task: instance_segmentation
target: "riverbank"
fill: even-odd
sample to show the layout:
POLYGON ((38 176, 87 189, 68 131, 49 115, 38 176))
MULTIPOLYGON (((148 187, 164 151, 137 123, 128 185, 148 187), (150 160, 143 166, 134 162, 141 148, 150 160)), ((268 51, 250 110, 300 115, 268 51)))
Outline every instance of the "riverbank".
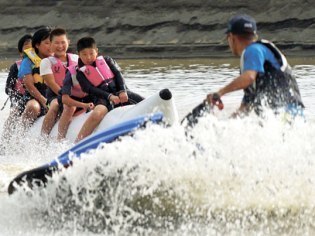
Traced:
MULTIPOLYGON (((174 45, 170 44, 158 45, 118 45, 110 47, 102 46, 99 47, 101 53, 109 54, 117 58, 131 59, 150 58, 227 58, 233 56, 227 44, 223 43, 216 44, 188 44, 174 45)), ((285 55, 292 57, 314 57, 315 48, 315 44, 282 43, 278 43, 277 46, 283 51, 285 55)))
POLYGON ((13 4, 7 0, 0 0, 0 15, 1 19, 0 32, 0 54, 5 55, 16 55, 16 46, 18 38, 25 33, 31 33, 43 26, 60 26, 67 29, 71 42, 70 47, 74 50, 76 41, 81 37, 89 35, 95 38, 102 53, 108 54, 116 58, 180 58, 227 57, 231 56, 226 42, 224 33, 228 19, 235 14, 244 13, 252 15, 256 18, 260 37, 272 40, 289 56, 312 56, 315 48, 315 9, 314 4, 307 0, 293 0, 286 2, 279 0, 254 0, 247 4, 240 0, 231 1, 225 0, 217 0, 209 1, 197 0, 193 1, 183 0, 166 1, 141 0, 134 2, 123 0, 110 0, 106 1, 86 0, 79 1, 73 0, 48 0, 38 3, 32 0, 16 0, 13 4))
MULTIPOLYGON (((109 55, 118 59, 146 59, 150 58, 154 59, 173 58, 228 58, 232 56, 232 55, 227 45, 207 44, 194 44, 192 45, 118 45, 110 47, 108 46, 98 46, 100 53, 109 55)), ((315 44, 276 44, 283 52, 286 56, 293 57, 315 57, 314 51, 315 49, 315 44)), ((15 48, 0 48, 0 58, 14 58, 18 55, 15 48)), ((75 49, 73 48, 70 50, 75 51, 75 49)))

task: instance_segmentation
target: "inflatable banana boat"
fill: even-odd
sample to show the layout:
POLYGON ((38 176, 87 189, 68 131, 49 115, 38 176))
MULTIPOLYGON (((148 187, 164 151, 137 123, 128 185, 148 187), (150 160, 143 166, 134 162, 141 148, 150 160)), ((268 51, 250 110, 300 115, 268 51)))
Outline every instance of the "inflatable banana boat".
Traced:
MULTIPOLYGON (((178 114, 174 102, 172 98, 172 93, 168 89, 164 89, 159 92, 145 99, 139 103, 134 105, 128 105, 116 108, 110 111, 103 119, 99 125, 94 132, 104 130, 112 126, 131 119, 136 118, 137 116, 149 114, 159 112, 163 113, 164 121, 171 125, 178 121, 178 114)), ((83 113, 73 118, 72 122, 70 124, 66 137, 67 140, 74 142, 83 124, 92 112, 87 113, 83 113)), ((42 117, 37 120, 30 129, 32 136, 39 137, 44 117, 42 117)), ((53 139, 57 137, 58 127, 58 121, 53 128, 50 135, 53 139)))
MULTIPOLYGON (((17 188, 24 183, 30 188, 36 185, 45 185, 47 178, 64 166, 66 168, 72 164, 72 158, 80 158, 80 154, 92 149, 96 148, 102 143, 109 143, 114 141, 121 136, 130 134, 134 132, 138 129, 145 126, 147 122, 159 123, 162 122, 167 125, 171 125, 178 122, 178 114, 171 93, 168 89, 164 89, 135 105, 131 105, 115 108, 106 115, 93 134, 82 140, 73 147, 49 163, 34 169, 21 173, 11 181, 8 187, 8 193, 11 194, 16 191, 17 188)), ((84 113, 74 118, 70 125, 66 138, 71 141, 74 141, 82 125, 88 117, 90 113, 84 113)), ((43 119, 43 117, 35 122, 30 131, 40 136, 40 130, 43 119)), ((58 122, 54 127, 51 133, 51 137, 56 137, 57 135, 58 122)))

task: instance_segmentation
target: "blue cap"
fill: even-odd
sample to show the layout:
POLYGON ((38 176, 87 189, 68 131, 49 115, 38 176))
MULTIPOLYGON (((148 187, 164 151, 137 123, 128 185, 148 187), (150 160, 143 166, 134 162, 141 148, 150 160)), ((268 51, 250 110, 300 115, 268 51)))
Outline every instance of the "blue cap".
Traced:
POLYGON ((257 29, 256 22, 251 16, 245 15, 236 15, 230 19, 228 23, 228 27, 226 31, 226 33, 230 33, 238 35, 239 34, 246 34, 250 33, 252 34, 256 34, 257 29))

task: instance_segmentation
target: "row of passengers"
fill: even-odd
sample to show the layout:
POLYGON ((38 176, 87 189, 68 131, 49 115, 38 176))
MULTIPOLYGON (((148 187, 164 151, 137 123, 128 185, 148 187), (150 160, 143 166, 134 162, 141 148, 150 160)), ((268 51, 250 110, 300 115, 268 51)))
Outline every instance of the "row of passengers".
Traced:
POLYGON ((78 134, 77 141, 92 133, 95 128, 106 114, 109 111, 113 108, 112 104, 117 105, 121 104, 136 103, 144 99, 142 97, 126 89, 124 80, 117 64, 112 58, 108 57, 98 56, 98 50, 95 42, 93 38, 87 37, 80 39, 77 44, 77 50, 79 54, 79 61, 76 55, 66 53, 68 48, 68 41, 65 30, 60 28, 52 31, 50 36, 53 47, 54 57, 50 57, 42 60, 40 69, 41 74, 49 88, 47 93, 50 105, 49 111, 45 117, 42 129, 42 133, 46 135, 50 133, 60 109, 61 99, 64 104, 64 111, 61 116, 59 124, 59 139, 64 138, 70 122, 71 118, 77 107, 89 109, 95 109, 89 117, 78 134), (66 69, 61 63, 67 63, 68 73, 64 81, 66 69), (58 100, 58 94, 62 95, 58 100))
MULTIPOLYGON (((239 15, 234 17, 229 21, 227 33, 227 39, 233 54, 241 57, 241 75, 226 86, 221 89, 216 93, 216 97, 220 97, 225 94, 236 90, 243 89, 245 93, 239 111, 233 114, 236 116, 249 112, 254 109, 258 115, 259 114, 266 96, 268 105, 277 112, 278 109, 284 106, 291 114, 302 114, 304 106, 302 102, 299 90, 296 81, 286 60, 282 53, 271 43, 266 41, 257 41, 257 29, 255 20, 248 16, 244 15, 239 15)), ((208 94, 207 99, 210 104, 212 102, 213 94, 208 94)))
POLYGON ((32 44, 36 53, 26 53, 27 57, 23 59, 19 72, 19 78, 24 78, 25 84, 28 91, 27 98, 26 108, 22 116, 22 121, 24 125, 28 125, 33 122, 36 118, 44 113, 48 104, 49 110, 45 117, 42 128, 42 134, 48 135, 54 125, 59 112, 63 110, 59 124, 58 131, 58 138, 61 139, 65 137, 70 121, 77 107, 88 109, 94 109, 92 113, 82 127, 79 133, 76 141, 80 140, 88 135, 92 132, 109 110, 113 108, 111 104, 117 105, 131 102, 128 97, 131 97, 134 103, 141 101, 142 97, 126 89, 122 75, 113 59, 109 57, 97 57, 98 52, 94 39, 89 37, 83 38, 78 41, 77 47, 80 59, 77 55, 67 53, 69 42, 65 30, 58 28, 50 32, 50 29, 46 28, 37 31, 34 35, 35 40, 40 35, 41 40, 39 44, 34 43, 34 38, 32 44), (67 68, 71 68, 72 74, 68 72, 68 79, 64 81, 66 74, 67 68), (38 72, 38 64, 40 64, 40 69, 38 72), (107 81, 103 78, 107 76, 107 81), (38 74, 40 70, 40 77, 38 74), (47 84, 47 91, 45 88, 47 84))

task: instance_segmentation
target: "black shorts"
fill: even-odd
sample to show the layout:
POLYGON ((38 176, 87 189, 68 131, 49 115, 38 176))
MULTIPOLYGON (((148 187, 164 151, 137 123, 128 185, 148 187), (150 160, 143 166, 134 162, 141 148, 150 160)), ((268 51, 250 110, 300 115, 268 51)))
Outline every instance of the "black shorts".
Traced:
POLYGON ((94 103, 95 106, 99 105, 103 105, 109 110, 107 111, 112 111, 110 110, 114 109, 114 107, 110 102, 108 99, 105 99, 97 98, 95 102, 94 103))
POLYGON ((57 99, 58 105, 58 116, 61 115, 61 114, 63 110, 63 108, 62 99, 60 95, 56 96, 58 95, 53 95, 55 96, 50 96, 46 98, 46 100, 47 98, 46 105, 48 108, 49 109, 51 102, 55 99, 57 99))
POLYGON ((19 117, 22 114, 25 109, 25 108, 27 101, 24 96, 25 95, 17 94, 13 95, 15 96, 10 97, 11 104, 11 108, 16 108, 18 113, 17 114, 19 117))
POLYGON ((96 102, 96 98, 92 96, 86 95, 88 96, 86 96, 82 98, 74 97, 75 96, 71 96, 69 97, 77 101, 84 103, 94 103, 96 102))
MULTIPOLYGON (((114 108, 121 106, 130 105, 136 104, 142 101, 143 99, 144 101, 144 98, 136 93, 133 92, 129 90, 127 90, 128 100, 126 103, 114 105, 113 109, 114 108)), ((116 95, 117 96, 119 96, 118 92, 116 95)))
POLYGON ((143 99, 145 98, 140 95, 129 90, 127 90, 128 99, 128 103, 131 104, 136 104, 142 101, 143 100, 145 100, 143 99))
MULTIPOLYGON (((108 110, 109 111, 110 111, 115 108, 126 105, 136 104, 140 102, 144 99, 143 97, 131 91, 127 90, 126 93, 127 91, 128 98, 128 102, 123 104, 119 104, 115 105, 111 103, 108 99, 104 99, 98 98, 94 104, 95 104, 95 106, 100 104, 106 106, 108 110)), ((117 92, 116 96, 120 95, 117 92)))
MULTIPOLYGON (((57 98, 57 100, 59 96, 55 95, 51 96, 53 95, 49 96, 48 95, 46 99, 47 99, 46 105, 49 106, 52 101, 57 98)), ((60 99, 61 98, 59 98, 58 103, 60 99)))
MULTIPOLYGON (((95 104, 97 100, 96 97, 95 97, 88 95, 82 98, 71 96, 69 97, 72 98, 74 100, 84 103, 91 103, 95 104)), ((60 96, 60 100, 58 99, 59 104, 60 106, 60 103, 63 108, 62 97, 62 96, 60 96)), ((84 108, 78 107, 77 107, 75 112, 78 112, 82 110, 84 108)))

